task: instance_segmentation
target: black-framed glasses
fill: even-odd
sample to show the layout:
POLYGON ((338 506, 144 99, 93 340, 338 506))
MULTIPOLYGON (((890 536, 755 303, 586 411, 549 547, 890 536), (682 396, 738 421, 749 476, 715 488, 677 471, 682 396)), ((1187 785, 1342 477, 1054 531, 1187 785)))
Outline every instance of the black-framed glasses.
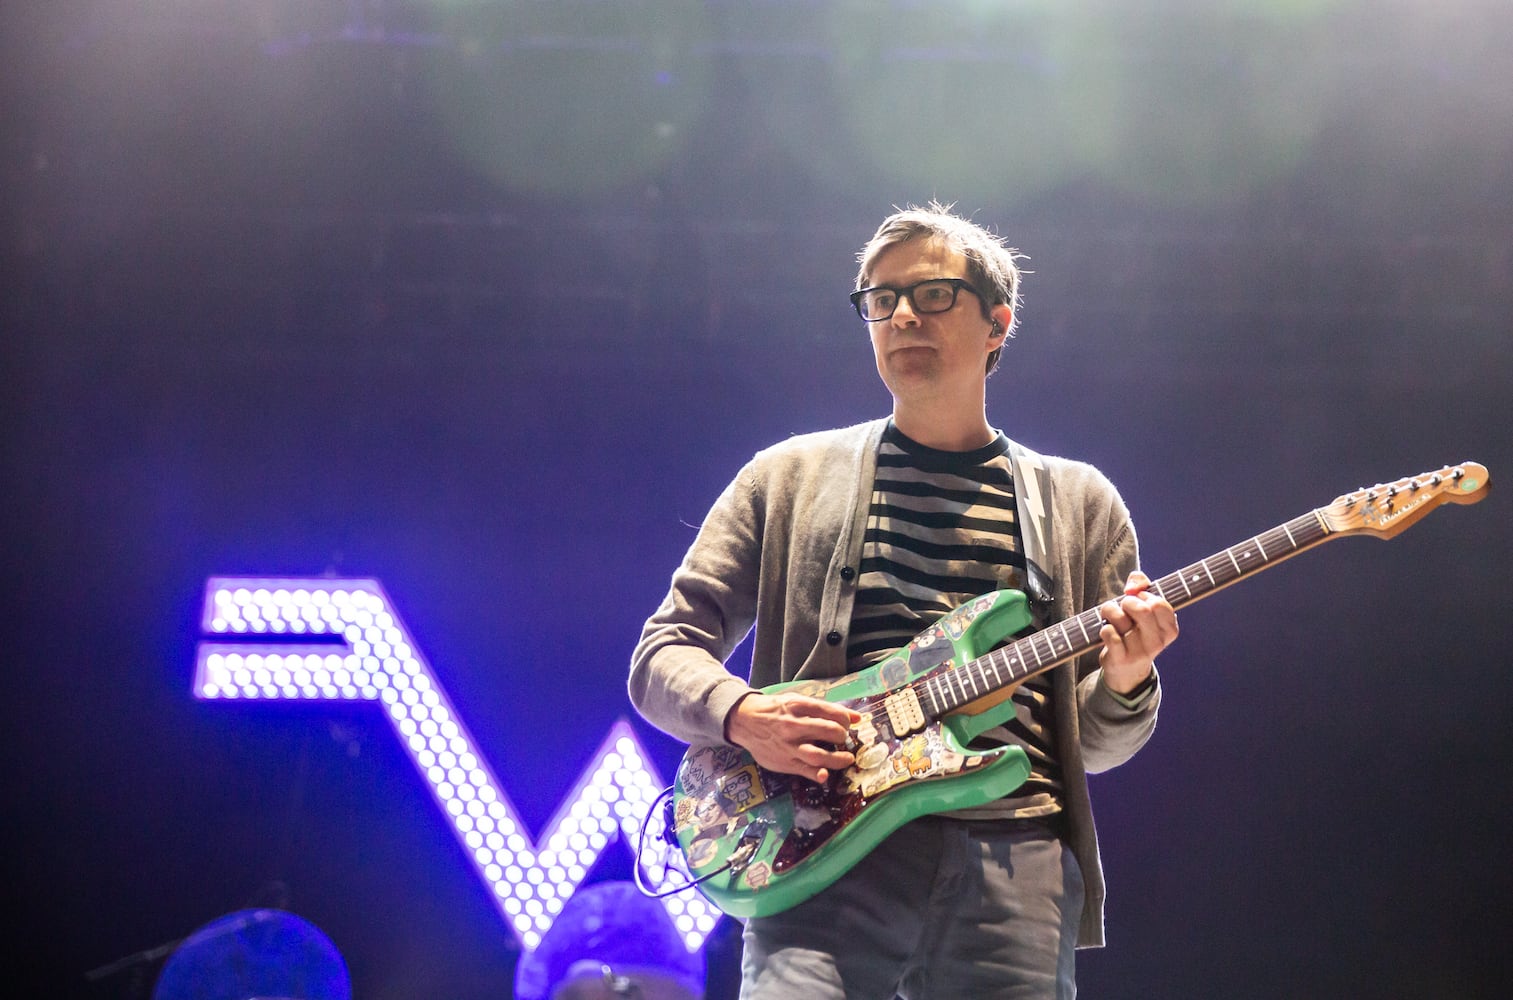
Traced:
POLYGON ((885 320, 893 315, 901 298, 908 297, 915 313, 930 314, 948 311, 955 305, 959 291, 965 289, 980 297, 974 286, 964 278, 937 278, 924 280, 905 287, 875 286, 852 292, 849 298, 861 319, 869 323, 885 320))

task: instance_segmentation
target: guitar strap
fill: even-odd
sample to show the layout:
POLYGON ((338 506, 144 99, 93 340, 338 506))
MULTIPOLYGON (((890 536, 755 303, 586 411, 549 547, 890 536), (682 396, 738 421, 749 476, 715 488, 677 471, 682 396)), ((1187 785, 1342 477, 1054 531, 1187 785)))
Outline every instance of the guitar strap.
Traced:
POLYGON ((1051 515, 1053 496, 1050 475, 1042 456, 1010 439, 1010 455, 1013 473, 1017 515, 1027 568, 1026 592, 1033 603, 1045 608, 1055 599, 1055 581, 1044 567, 1050 566, 1053 540, 1051 515))

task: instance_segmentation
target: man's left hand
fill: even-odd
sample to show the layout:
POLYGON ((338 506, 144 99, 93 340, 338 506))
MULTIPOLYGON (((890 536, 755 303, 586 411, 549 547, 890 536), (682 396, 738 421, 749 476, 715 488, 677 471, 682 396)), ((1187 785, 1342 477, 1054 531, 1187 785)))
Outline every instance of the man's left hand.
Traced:
POLYGON ((1099 611, 1105 622, 1098 635, 1105 645, 1099 657, 1104 683, 1114 693, 1124 695, 1135 691, 1152 673, 1155 657, 1175 640, 1179 631, 1175 612, 1166 599, 1148 589, 1151 582, 1145 574, 1136 570, 1128 578, 1123 596, 1100 606, 1099 611))

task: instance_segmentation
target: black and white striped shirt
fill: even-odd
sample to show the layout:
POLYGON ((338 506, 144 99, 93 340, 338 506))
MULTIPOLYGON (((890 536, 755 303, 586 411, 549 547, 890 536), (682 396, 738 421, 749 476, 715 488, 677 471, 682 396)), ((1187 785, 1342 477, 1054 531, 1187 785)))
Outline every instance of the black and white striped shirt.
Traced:
MULTIPOLYGON (((944 452, 911 441, 890 424, 881 438, 847 650, 849 670, 858 670, 879 662, 952 609, 978 595, 1006 587, 1022 589, 1026 566, 1017 522, 1009 442, 1001 433, 988 446, 968 452, 944 452)), ((985 732, 975 746, 1017 744, 1025 748, 1032 766, 1031 777, 1004 802, 1016 816, 1045 816, 1060 810, 1061 774, 1054 752, 1051 674, 1042 673, 1021 684, 1014 694, 1015 716, 1005 725, 985 732)))

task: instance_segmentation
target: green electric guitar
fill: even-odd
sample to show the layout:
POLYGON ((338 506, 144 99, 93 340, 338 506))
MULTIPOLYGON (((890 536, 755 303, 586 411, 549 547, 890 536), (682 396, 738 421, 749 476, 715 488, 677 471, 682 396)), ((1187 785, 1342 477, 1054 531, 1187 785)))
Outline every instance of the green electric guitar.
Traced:
MULTIPOLYGON (((1020 747, 967 750, 973 737, 1013 716, 1010 694, 1025 679, 1099 647, 1100 613, 1094 608, 999 648, 994 648, 1032 623, 1025 595, 1002 589, 962 604, 878 665, 840 678, 773 685, 765 692, 793 691, 849 706, 863 717, 850 731, 844 748, 855 755, 855 763, 823 784, 761 768, 746 751, 727 745, 692 746, 683 758, 675 781, 672 816, 677 841, 697 886, 720 909, 735 917, 763 916, 787 910, 832 884, 894 830, 919 815, 979 805, 1006 795, 1025 781, 1031 766, 1020 747)), ((1486 468, 1467 462, 1429 474, 1357 491, 1154 582, 1151 587, 1178 609, 1331 538, 1364 533, 1390 538, 1444 502, 1473 503, 1489 488, 1486 468)))

